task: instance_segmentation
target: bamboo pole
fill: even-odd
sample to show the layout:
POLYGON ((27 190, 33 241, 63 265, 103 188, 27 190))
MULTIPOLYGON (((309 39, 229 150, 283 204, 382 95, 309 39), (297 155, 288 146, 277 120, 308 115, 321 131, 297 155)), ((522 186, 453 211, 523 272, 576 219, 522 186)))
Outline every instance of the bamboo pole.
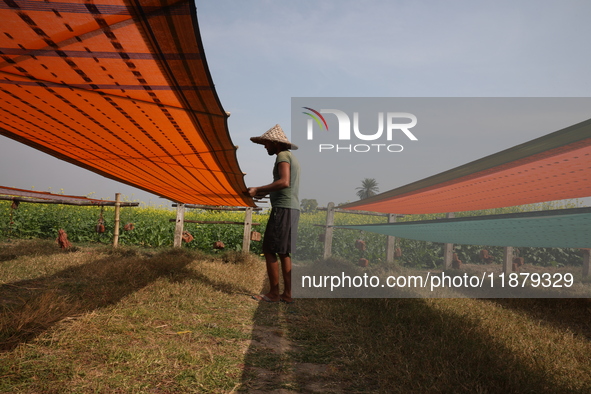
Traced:
POLYGON ((513 247, 504 247, 503 261, 502 264, 502 271, 505 275, 509 275, 512 271, 512 266, 514 254, 513 251, 513 247))
POLYGON ((113 237, 113 246, 114 248, 118 247, 119 236, 120 224, 120 219, 121 195, 120 193, 116 193, 115 198, 115 219, 113 237))
MULTIPOLYGON (((208 210, 231 211, 246 211, 247 209, 251 209, 254 211, 260 211, 263 209, 260 207, 237 207, 215 206, 201 205, 191 204, 185 204, 185 208, 188 209, 197 209, 208 210)), ((172 204, 172 207, 176 207, 179 205, 177 204, 172 204)))
MULTIPOLYGON (((20 197, 0 196, 0 200, 21 202, 24 203, 54 204, 66 205, 81 206, 115 206, 116 202, 112 201, 90 201, 79 200, 81 201, 67 200, 56 199, 48 200, 44 199, 24 198, 20 197)), ((120 207, 137 207, 141 203, 135 202, 120 202, 120 207)))
MULTIPOLYGON (((396 237, 392 236, 387 236, 386 258, 387 263, 393 263, 394 261, 394 257, 395 243, 396 237)), ((396 221, 397 215, 395 214, 388 214, 388 223, 395 223, 396 221)))
MULTIPOLYGON (((375 212, 368 211, 350 210, 338 208, 334 208, 334 202, 333 204, 333 209, 331 209, 335 212, 353 214, 361 215, 378 216, 386 217, 390 215, 391 214, 375 212)), ((325 207, 320 207, 316 210, 323 211, 328 211, 328 207, 324 208, 325 207)))
POLYGON ((332 227, 334 223, 334 203, 330 201, 327 207, 326 226, 325 230, 324 245, 324 250, 323 259, 327 259, 331 256, 332 252, 332 244, 333 234, 334 228, 332 227))
POLYGON ((253 223, 252 222, 252 216, 253 208, 249 207, 248 207, 245 212, 244 226, 243 239, 242 251, 246 253, 250 252, 250 235, 253 223))
MULTIPOLYGON (((454 245, 450 243, 445 243, 444 246, 443 250, 444 256, 444 270, 448 270, 452 268, 452 264, 453 256, 454 245)), ((454 218, 455 216, 456 215, 452 212, 446 214, 446 218, 454 218)))
MULTIPOLYGON (((225 224, 240 225, 244 225, 244 222, 224 221, 210 221, 190 220, 184 220, 184 223, 206 224, 225 224)), ((250 224, 253 226, 257 226, 261 224, 260 223, 254 222, 250 224)), ((176 222, 176 219, 169 219, 170 222, 176 222)))
POLYGON ((175 229, 174 238, 174 242, 173 247, 179 248, 182 247, 182 235, 184 228, 184 224, 185 204, 177 204, 177 213, 175 229))

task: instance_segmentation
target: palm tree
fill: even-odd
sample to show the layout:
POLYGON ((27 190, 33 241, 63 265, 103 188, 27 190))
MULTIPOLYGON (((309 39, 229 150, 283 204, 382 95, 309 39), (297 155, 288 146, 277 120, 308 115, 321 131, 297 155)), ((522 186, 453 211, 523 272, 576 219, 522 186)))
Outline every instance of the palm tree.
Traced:
POLYGON ((373 178, 365 178, 362 182, 362 186, 356 188, 357 192, 357 196, 361 199, 367 198, 377 194, 379 190, 377 181, 373 178))

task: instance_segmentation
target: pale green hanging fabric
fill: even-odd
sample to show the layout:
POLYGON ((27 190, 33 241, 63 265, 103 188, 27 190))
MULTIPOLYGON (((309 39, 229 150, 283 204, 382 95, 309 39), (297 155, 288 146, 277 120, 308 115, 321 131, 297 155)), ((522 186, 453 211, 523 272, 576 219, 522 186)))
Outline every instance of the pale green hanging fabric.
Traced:
POLYGON ((445 243, 496 246, 574 248, 591 248, 591 208, 577 208, 546 211, 458 218, 413 222, 340 226, 334 227, 368 231, 402 238, 445 243))

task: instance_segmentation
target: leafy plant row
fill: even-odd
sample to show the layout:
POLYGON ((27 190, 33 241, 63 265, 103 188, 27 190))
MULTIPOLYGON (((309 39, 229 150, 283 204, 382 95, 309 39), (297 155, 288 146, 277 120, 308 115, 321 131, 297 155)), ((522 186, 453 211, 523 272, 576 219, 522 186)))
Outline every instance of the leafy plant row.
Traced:
MULTIPOLYGON (((0 235, 5 238, 56 238, 59 229, 64 229, 72 243, 85 243, 90 242, 111 243, 113 237, 114 207, 86 207, 21 203, 17 209, 12 208, 10 202, 0 200, 0 235), (97 232, 97 225, 104 223, 104 232, 97 232)), ((168 220, 175 218, 175 211, 163 206, 153 207, 121 208, 120 244, 148 247, 172 247, 174 232, 174 223, 168 220), (126 231, 123 226, 133 222, 133 230, 126 231)), ((342 229, 336 229, 334 233, 332 251, 335 256, 354 261, 365 257, 372 265, 384 262, 386 254, 386 235, 342 229), (357 240, 363 240, 366 246, 365 251, 354 247, 357 240)), ((188 248, 217 253, 213 246, 215 241, 223 241, 226 250, 242 250, 243 229, 242 225, 220 224, 201 224, 185 223, 185 229, 194 236, 194 240, 183 245, 188 248)), ((326 213, 321 211, 301 214, 297 244, 296 259, 312 261, 322 257, 324 246, 323 238, 326 213)), ((397 259, 400 264, 411 267, 435 268, 442 265, 443 257, 443 244, 405 239, 397 239, 396 244, 402 253, 397 259)), ((582 252, 576 249, 540 248, 519 248, 517 253, 526 263, 547 266, 580 265, 582 261, 582 252)), ((483 245, 455 245, 455 251, 464 263, 482 263, 480 251, 485 248, 498 264, 502 261, 503 248, 483 245)), ((189 220, 243 222, 244 212, 188 210, 185 217, 189 220)), ((532 210, 572 207, 575 203, 564 205, 535 205, 465 213, 461 213, 455 216, 494 214, 532 210)), ((385 222, 385 218, 341 213, 336 213, 335 224, 357 224, 385 222)), ((252 220, 261 224, 253 230, 264 233, 268 215, 255 213, 252 220)), ((413 215, 399 219, 399 221, 433 219, 440 215, 413 215)), ((261 254, 261 242, 252 241, 251 252, 261 254)))

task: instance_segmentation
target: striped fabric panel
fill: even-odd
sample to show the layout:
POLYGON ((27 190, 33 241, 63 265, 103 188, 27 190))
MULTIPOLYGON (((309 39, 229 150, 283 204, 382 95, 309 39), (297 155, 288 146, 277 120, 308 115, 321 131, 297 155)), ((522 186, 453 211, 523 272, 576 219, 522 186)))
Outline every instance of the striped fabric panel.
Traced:
POLYGON ((579 198, 591 196, 591 119, 528 142, 433 176, 341 207, 340 208, 404 214, 421 214, 468 211, 497 208, 564 199, 579 198))
POLYGON ((244 194, 246 188, 229 132, 226 114, 213 87, 213 82, 203 53, 193 1, 111 1, 104 3, 77 0, 68 2, 5 0, 0 7, 0 116, 0 134, 102 175, 178 202, 204 205, 253 206, 252 200, 244 194))

